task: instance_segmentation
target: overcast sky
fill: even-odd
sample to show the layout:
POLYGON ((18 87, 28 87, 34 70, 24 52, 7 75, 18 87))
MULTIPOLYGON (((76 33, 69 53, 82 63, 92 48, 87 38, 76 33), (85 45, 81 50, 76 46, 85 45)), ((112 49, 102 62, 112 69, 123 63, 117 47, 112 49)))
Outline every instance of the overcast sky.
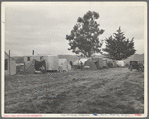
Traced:
POLYGON ((136 53, 140 54, 144 53, 144 36, 145 28, 144 30, 145 17, 144 13, 145 13, 143 5, 139 4, 135 6, 133 3, 128 5, 124 5, 124 3, 117 4, 113 3, 102 3, 104 2, 98 3, 91 2, 85 3, 77 2, 73 3, 71 2, 67 3, 61 2, 43 3, 25 3, 5 4, 5 51, 8 53, 9 50, 11 50, 11 56, 17 56, 32 55, 32 50, 35 50, 35 54, 48 54, 52 55, 65 54, 73 54, 72 52, 67 50, 69 48, 68 41, 65 39, 67 34, 69 34, 73 27, 77 22, 78 17, 81 17, 89 11, 94 11, 99 13, 100 17, 97 21, 100 25, 100 29, 104 29, 106 31, 98 38, 103 39, 107 38, 111 35, 121 26, 122 31, 125 33, 126 38, 134 38, 136 53))

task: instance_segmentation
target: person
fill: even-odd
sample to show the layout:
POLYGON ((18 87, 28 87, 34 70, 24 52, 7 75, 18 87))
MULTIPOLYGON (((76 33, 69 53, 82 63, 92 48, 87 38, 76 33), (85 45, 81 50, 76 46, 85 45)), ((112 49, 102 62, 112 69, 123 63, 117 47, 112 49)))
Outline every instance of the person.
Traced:
POLYGON ((70 65, 72 66, 72 61, 70 61, 70 65))
POLYGON ((81 72, 83 69, 83 64, 84 63, 80 62, 81 66, 81 72))
POLYGON ((73 68, 73 64, 72 61, 70 61, 71 69, 73 68))

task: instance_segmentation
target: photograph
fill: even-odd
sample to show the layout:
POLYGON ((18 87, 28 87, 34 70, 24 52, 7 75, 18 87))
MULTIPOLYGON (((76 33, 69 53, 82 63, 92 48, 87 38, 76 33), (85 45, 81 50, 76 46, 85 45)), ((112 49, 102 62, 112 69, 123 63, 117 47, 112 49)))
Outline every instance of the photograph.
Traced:
POLYGON ((147 116, 147 96, 148 92, 147 85, 147 44, 147 2, 62 2, 56 2, 2 2, 1 21, 2 32, 1 51, 1 64, 2 62, 1 72, 2 84, 1 82, 2 91, 1 95, 2 105, 2 116, 5 117, 97 117, 143 117, 147 116))

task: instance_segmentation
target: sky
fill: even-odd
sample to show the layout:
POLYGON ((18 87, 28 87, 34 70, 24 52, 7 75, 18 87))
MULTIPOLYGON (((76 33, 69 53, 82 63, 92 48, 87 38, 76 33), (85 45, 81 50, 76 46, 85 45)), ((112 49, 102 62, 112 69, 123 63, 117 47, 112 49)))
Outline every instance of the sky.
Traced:
MULTIPOLYGON (((136 53, 140 54, 144 53, 145 31, 144 27, 146 22, 144 4, 138 4, 130 3, 128 4, 122 3, 89 2, 45 2, 31 3, 27 2, 23 3, 9 3, 4 3, 5 13, 5 19, 4 23, 5 27, 5 50, 8 54, 9 49, 11 52, 11 56, 27 56, 32 55, 32 50, 34 50, 35 54, 54 55, 76 55, 67 49, 70 47, 66 38, 67 33, 69 35, 73 27, 77 22, 78 17, 83 17, 89 10, 97 12, 100 16, 97 21, 100 25, 99 29, 103 29, 106 31, 101 35, 99 36, 99 40, 104 39, 109 37, 118 30, 119 26, 124 33, 126 38, 132 39, 134 37, 136 53)), ((103 44, 103 48, 106 46, 103 44)))

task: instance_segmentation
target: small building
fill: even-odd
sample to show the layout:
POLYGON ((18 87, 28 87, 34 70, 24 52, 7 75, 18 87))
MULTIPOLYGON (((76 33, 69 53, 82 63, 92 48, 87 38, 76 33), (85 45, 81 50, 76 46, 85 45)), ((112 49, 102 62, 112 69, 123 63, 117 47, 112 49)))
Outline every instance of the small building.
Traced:
POLYGON ((12 75, 16 74, 16 61, 5 52, 5 75, 12 75))

